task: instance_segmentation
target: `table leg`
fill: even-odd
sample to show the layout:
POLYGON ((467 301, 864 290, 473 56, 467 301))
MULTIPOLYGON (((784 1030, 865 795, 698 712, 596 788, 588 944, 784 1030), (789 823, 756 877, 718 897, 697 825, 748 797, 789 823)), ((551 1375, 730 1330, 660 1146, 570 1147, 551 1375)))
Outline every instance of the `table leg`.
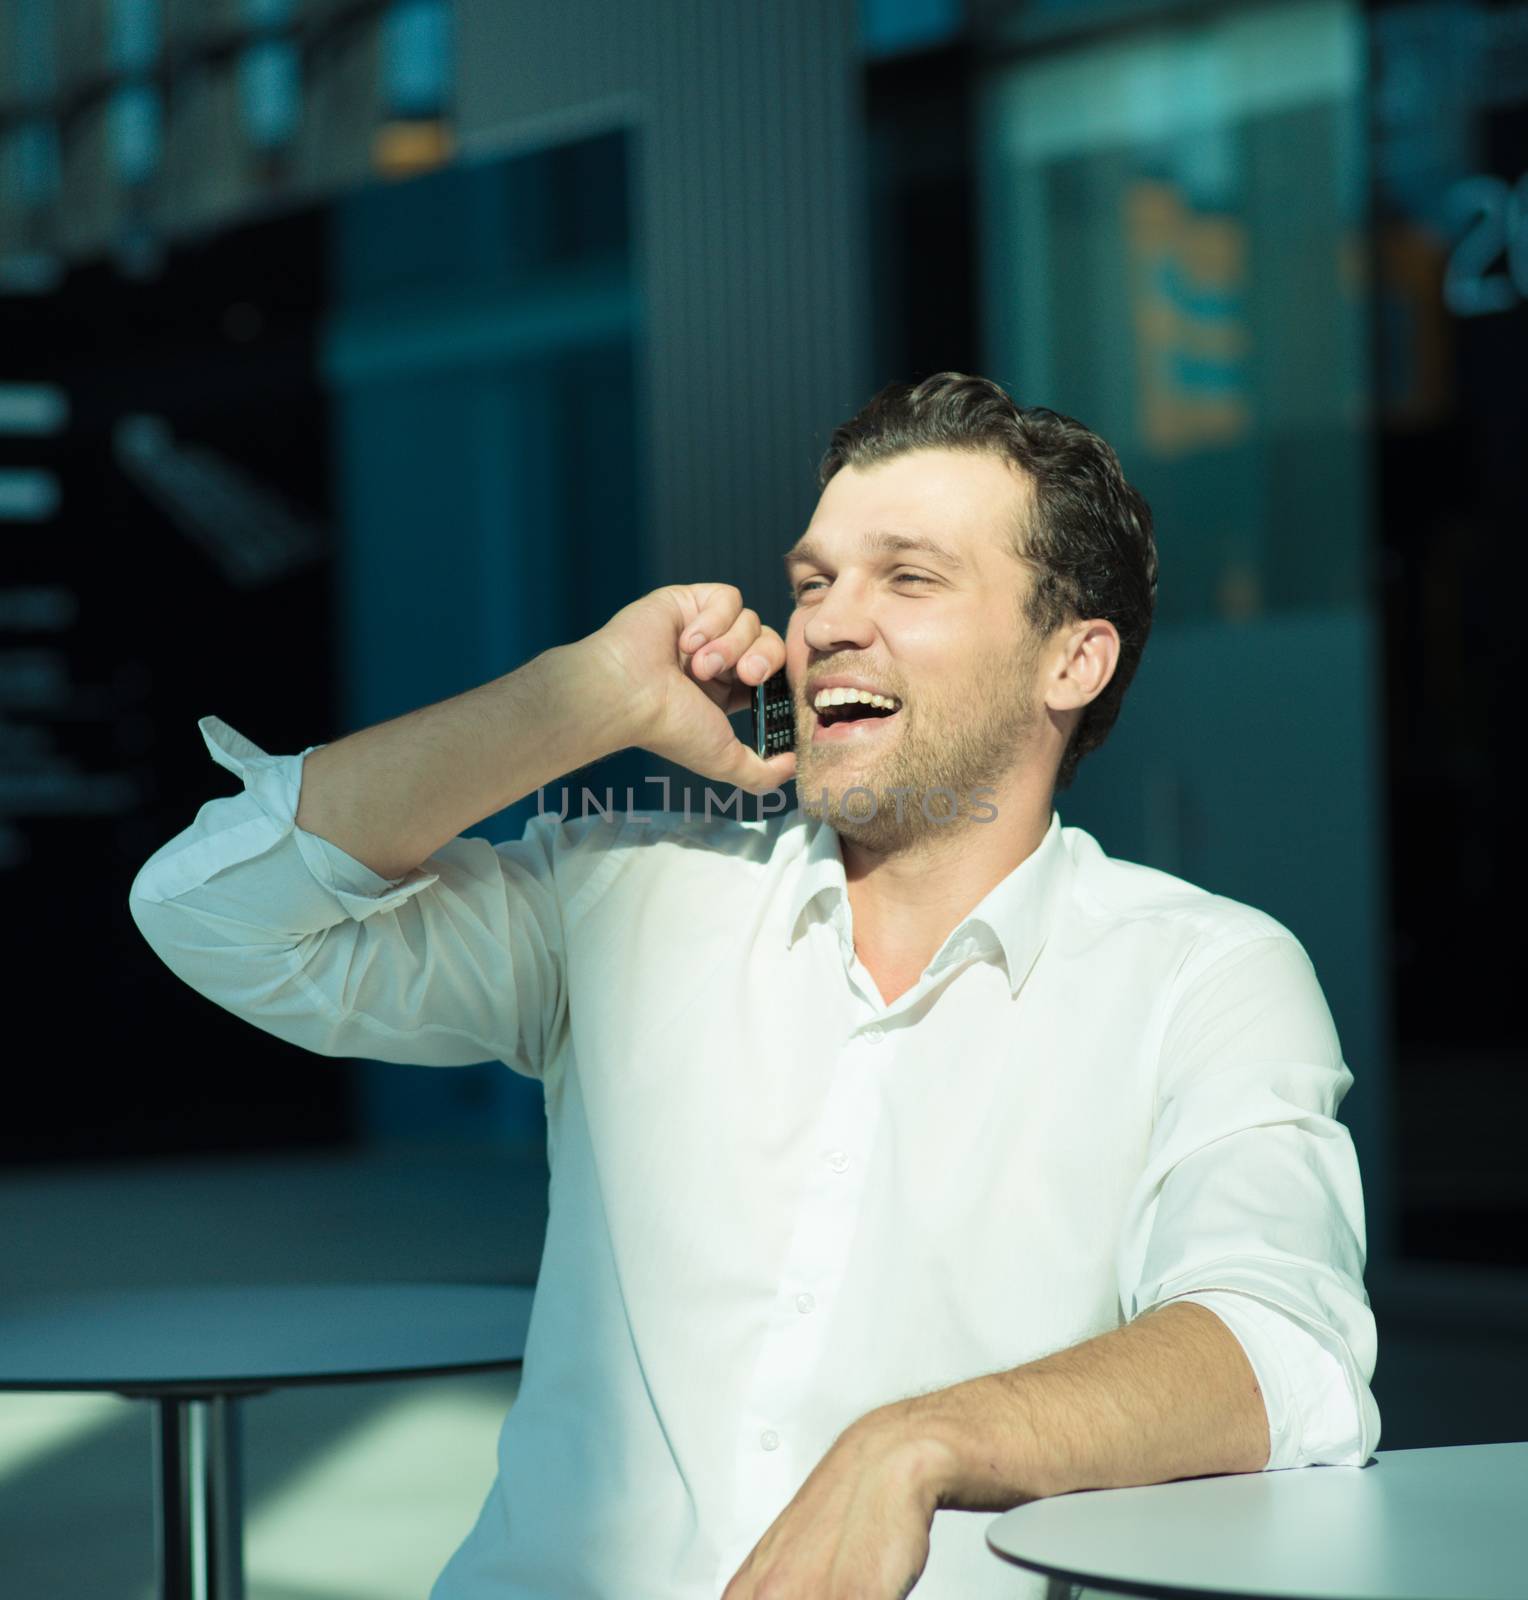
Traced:
POLYGON ((214 1396, 206 1398, 159 1398, 155 1448, 156 1560, 160 1600, 244 1600, 239 1414, 235 1397, 214 1396))

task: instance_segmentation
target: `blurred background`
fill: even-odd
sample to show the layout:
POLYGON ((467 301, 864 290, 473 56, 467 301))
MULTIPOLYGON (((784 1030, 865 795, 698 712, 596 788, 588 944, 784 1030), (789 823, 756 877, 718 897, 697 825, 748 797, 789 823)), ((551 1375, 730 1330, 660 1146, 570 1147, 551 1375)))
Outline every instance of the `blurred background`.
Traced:
MULTIPOLYGON (((0 1142, 0 1291, 164 1283, 421 1279, 533 1283, 546 1216, 541 1090, 497 1064, 442 1072, 309 1056, 219 1011, 162 968, 129 919, 126 891, 143 861, 236 781, 209 759, 195 721, 216 714, 272 754, 299 751, 496 678, 662 581, 729 580, 776 627, 789 614, 778 558, 808 522, 827 435, 887 381, 963 369, 1079 418, 1109 439, 1155 510, 1162 576, 1156 626, 1117 727, 1056 807, 1107 849, 1270 911, 1307 947, 1356 1078, 1343 1110, 1364 1174, 1384 1449, 1528 1438, 1528 1176, 1524 1056, 1511 1019, 1525 884, 1508 781, 1528 493, 1528 3, 1177 0, 5 0, 0 7, 0 854, 11 1015, 0 1142)), ((246 1406, 251 1595, 422 1595, 486 1494, 513 1376, 275 1394, 246 1406)), ((0 1585, 9 1596, 150 1593, 149 1408, 112 1396, 0 1396, 0 1585)), ((663 764, 627 753, 576 775, 573 786, 651 806, 663 764)), ((532 797, 470 831, 517 837, 532 797)))

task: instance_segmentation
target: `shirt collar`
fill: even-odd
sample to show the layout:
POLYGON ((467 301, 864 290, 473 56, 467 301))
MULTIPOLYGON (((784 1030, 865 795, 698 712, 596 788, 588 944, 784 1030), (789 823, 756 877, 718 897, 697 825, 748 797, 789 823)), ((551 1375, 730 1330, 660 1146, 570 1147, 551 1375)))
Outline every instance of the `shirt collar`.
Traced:
MULTIPOLYGON (((1059 813, 1053 809, 1048 828, 1038 847, 991 890, 951 933, 929 967, 933 972, 959 958, 968 945, 985 945, 1002 955, 1012 995, 1018 992, 1045 942, 1053 920, 1068 858, 1062 837, 1059 813)), ((834 925, 847 956, 852 954, 847 884, 839 836, 826 821, 802 813, 808 837, 788 907, 787 949, 795 944, 807 908, 822 896, 826 909, 823 917, 834 925)))

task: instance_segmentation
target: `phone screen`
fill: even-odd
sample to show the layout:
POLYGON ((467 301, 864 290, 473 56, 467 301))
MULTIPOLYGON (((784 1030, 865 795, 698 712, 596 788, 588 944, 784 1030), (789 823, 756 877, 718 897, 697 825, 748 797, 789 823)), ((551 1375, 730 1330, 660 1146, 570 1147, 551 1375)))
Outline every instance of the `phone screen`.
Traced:
POLYGON ((796 728, 795 703, 784 667, 755 687, 752 702, 753 743, 756 752, 762 759, 795 749, 796 728))

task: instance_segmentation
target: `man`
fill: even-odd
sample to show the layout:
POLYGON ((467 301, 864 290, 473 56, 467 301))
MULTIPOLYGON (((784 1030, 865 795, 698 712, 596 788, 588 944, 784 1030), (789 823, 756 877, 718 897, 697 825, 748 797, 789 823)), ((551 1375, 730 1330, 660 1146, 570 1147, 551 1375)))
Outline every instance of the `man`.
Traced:
POLYGON ((671 584, 628 605, 597 632, 467 694, 296 756, 268 757, 214 717, 200 724, 214 757, 245 781, 145 864, 130 900, 141 931, 185 981, 263 1029, 318 1053, 448 1065, 498 1059, 545 1085, 552 1178, 548 1232, 519 1394, 501 1434, 499 1476, 474 1529, 437 1581, 435 1600, 520 1596, 870 1597, 1041 1596, 1046 1581, 998 1559, 983 1537, 995 1513, 1044 1494, 1321 1463, 1363 1466, 1379 1439, 1359 1171, 1337 1109, 1352 1081, 1310 962, 1291 933, 1266 914, 1108 855, 1082 829, 1062 828, 1052 798, 1111 727, 1149 631, 1157 573, 1150 514, 1104 442, 1070 419, 1016 405, 990 381, 949 373, 886 389, 832 436, 812 522, 786 559, 794 606, 783 640, 726 584, 671 584), (492 845, 461 830, 600 756, 634 744, 760 797, 795 775, 801 806, 758 819, 669 812, 534 818, 521 840, 492 845), (795 698, 798 751, 761 760, 737 740, 726 717, 783 663, 795 698))

